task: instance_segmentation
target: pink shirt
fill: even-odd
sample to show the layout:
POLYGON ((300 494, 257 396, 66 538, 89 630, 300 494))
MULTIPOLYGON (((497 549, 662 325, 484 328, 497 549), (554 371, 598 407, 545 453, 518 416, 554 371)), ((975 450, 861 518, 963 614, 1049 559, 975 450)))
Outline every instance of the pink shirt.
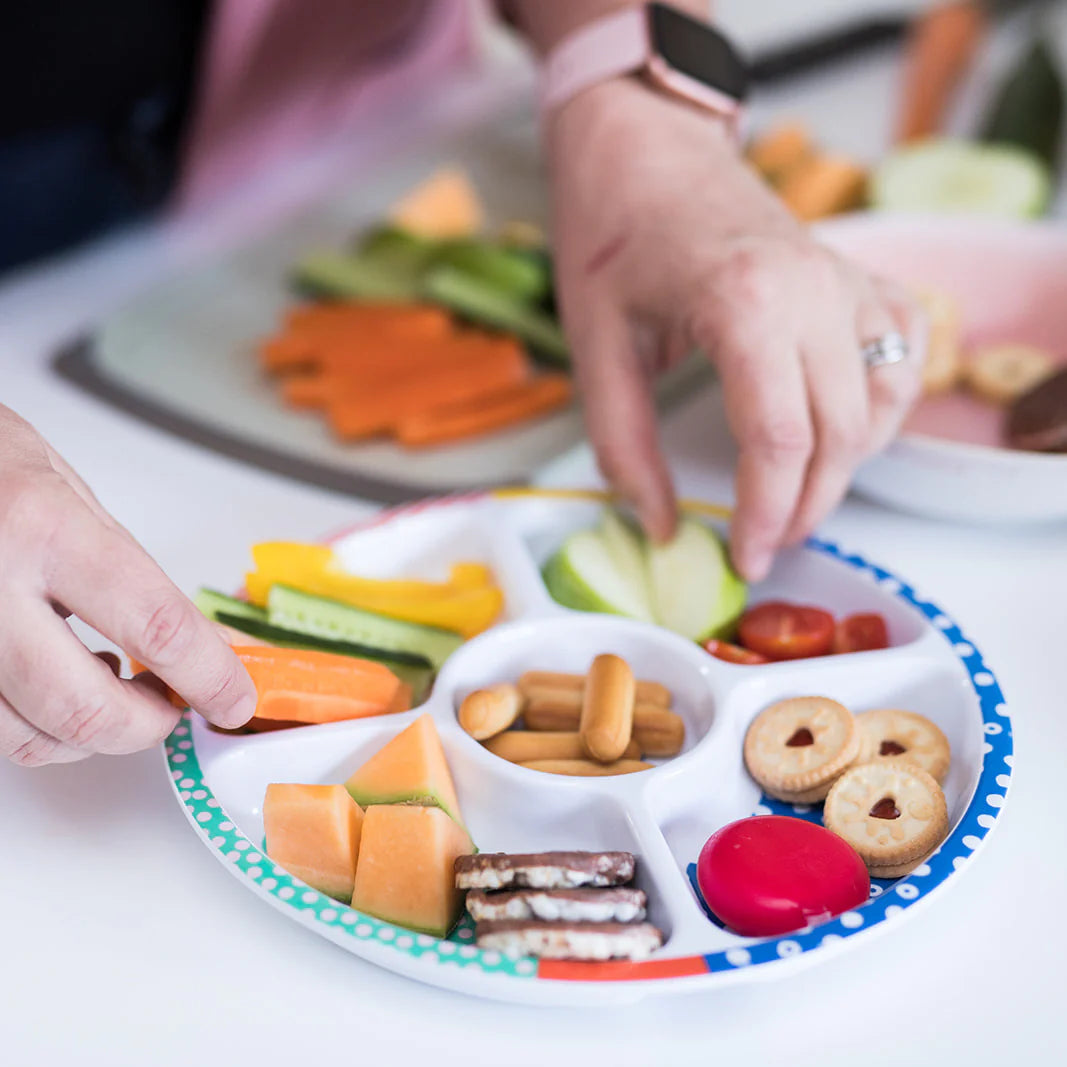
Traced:
POLYGON ((459 0, 216 0, 203 61, 178 197, 182 206, 212 197, 328 135, 344 133, 401 97, 423 89, 471 56, 471 5, 459 0))

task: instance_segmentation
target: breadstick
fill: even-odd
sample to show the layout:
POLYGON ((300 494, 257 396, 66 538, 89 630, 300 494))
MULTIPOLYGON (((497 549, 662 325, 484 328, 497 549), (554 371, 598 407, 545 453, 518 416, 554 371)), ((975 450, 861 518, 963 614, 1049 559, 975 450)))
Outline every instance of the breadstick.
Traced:
MULTIPOLYGON (((587 756, 578 731, 543 731, 539 732, 516 730, 508 730, 487 741, 484 746, 495 755, 511 762, 520 763, 542 760, 584 760, 587 756)), ((636 741, 632 740, 623 752, 623 758, 640 759, 641 751, 636 741)))
POLYGON ((601 654, 595 658, 587 675, 579 724, 579 731, 587 754, 594 759, 604 762, 616 761, 622 754, 631 738, 635 693, 635 683, 632 671, 626 661, 614 654, 601 654))
MULTIPOLYGON (((584 688, 586 679, 584 675, 559 672, 537 671, 526 671, 518 681, 519 690, 529 699, 532 691, 549 690, 556 692, 578 693, 577 703, 580 707, 580 695, 584 688)), ((638 702, 651 704, 667 708, 671 705, 671 693, 665 686, 657 682, 646 680, 636 680, 636 698, 638 702)))
MULTIPOLYGON (((684 744, 685 726, 681 717, 675 713, 653 705, 637 703, 634 708, 632 736, 646 757, 670 757, 678 754, 684 744)), ((524 709, 523 717, 526 728, 531 731, 572 731, 578 729, 580 718, 580 710, 569 705, 551 702, 544 703, 530 701, 524 709)))
POLYGON ((530 769, 555 774, 571 776, 612 776, 633 773, 650 769, 653 764, 631 759, 620 759, 610 763, 600 763, 592 760, 546 759, 522 762, 520 765, 530 769))
POLYGON ((470 693, 462 702, 458 715, 458 720, 462 728, 475 739, 486 740, 508 729, 518 717, 522 709, 522 697, 517 687, 511 684, 501 684, 470 693))

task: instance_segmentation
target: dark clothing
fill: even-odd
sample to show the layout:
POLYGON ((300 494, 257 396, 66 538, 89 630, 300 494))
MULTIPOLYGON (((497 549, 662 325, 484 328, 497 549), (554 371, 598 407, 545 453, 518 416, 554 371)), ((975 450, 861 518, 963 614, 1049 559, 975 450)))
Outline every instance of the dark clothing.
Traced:
POLYGON ((160 205, 174 186, 182 136, 189 115, 198 51, 206 28, 209 0, 7 0, 0 15, 0 271, 77 242, 160 205))

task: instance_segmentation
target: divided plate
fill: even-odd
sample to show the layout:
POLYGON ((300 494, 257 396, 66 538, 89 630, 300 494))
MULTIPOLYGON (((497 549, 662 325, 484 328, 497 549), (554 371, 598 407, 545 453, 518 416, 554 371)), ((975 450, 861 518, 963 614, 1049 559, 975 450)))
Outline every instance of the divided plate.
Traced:
POLYGON ((492 567, 507 599, 502 622, 462 646, 444 666, 424 707, 396 715, 247 736, 220 735, 188 711, 166 743, 166 758, 178 799, 203 842, 243 884, 286 915, 355 954, 409 977, 471 994, 534 1003, 621 1001, 652 993, 682 992, 776 974, 865 943, 870 935, 901 921, 921 902, 958 878, 998 818, 1011 775, 1011 725, 998 684, 978 652, 947 615, 890 573, 825 541, 783 555, 771 576, 752 591, 752 601, 780 598, 822 605, 837 614, 877 610, 888 620, 892 649, 751 668, 720 662, 689 641, 650 624, 568 610, 551 601, 540 579, 540 565, 570 531, 594 523, 599 505, 532 491, 528 496, 485 494, 436 500, 393 511, 330 540, 343 561, 362 574, 440 576, 458 559, 480 559, 492 567), (481 851, 523 852, 559 849, 630 850, 638 856, 638 884, 648 892, 650 919, 665 932, 665 946, 646 962, 571 964, 510 957, 476 948, 467 922, 443 942, 363 915, 316 892, 263 855, 263 792, 270 781, 338 783, 424 710, 433 715, 448 757, 467 824, 481 851), (906 879, 875 882, 869 902, 832 920, 784 937, 750 940, 723 930, 705 915, 689 871, 708 835, 729 821, 769 810, 818 818, 818 808, 784 806, 763 796, 742 765, 742 740, 749 721, 773 700, 808 694, 830 695, 855 711, 894 705, 924 714, 942 727, 952 746, 952 767, 945 785, 952 831, 940 850, 906 879), (459 728, 455 711, 468 691, 536 669, 584 672, 595 654, 609 651, 625 657, 639 677, 655 679, 670 688, 688 729, 683 753, 643 773, 613 778, 565 778, 514 766, 492 755, 459 728))

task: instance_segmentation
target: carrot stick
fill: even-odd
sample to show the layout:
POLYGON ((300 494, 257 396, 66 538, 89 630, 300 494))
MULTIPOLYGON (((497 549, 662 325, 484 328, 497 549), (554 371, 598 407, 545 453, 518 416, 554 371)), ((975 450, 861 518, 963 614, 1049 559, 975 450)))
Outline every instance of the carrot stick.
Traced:
POLYGON ((300 409, 325 407, 336 384, 335 379, 328 374, 316 373, 291 377, 282 383, 282 394, 285 401, 292 407, 300 409))
POLYGON ((401 712, 409 710, 412 706, 413 694, 413 687, 411 683, 407 683, 401 682, 398 688, 396 697, 388 709, 389 713, 401 712))
POLYGON ((777 184, 795 167, 811 157, 816 151, 810 131, 806 125, 797 121, 777 125, 751 143, 746 153, 748 160, 770 184, 777 184))
POLYGON ((333 336, 346 334, 355 335, 365 332, 381 333, 412 341, 440 339, 451 334, 455 328, 454 320, 446 310, 430 305, 370 305, 354 303, 338 305, 314 305, 289 312, 285 325, 285 332, 307 338, 333 336))
POLYGON ((260 361, 264 369, 273 374, 282 374, 304 369, 314 364, 315 360, 314 345, 309 339, 291 334, 282 334, 263 341, 259 348, 260 361))
POLYGON ((408 448, 425 447, 485 434, 529 419, 562 406, 569 402, 572 393, 570 378, 561 374, 546 374, 527 383, 507 388, 475 400, 445 405, 408 416, 397 424, 396 433, 398 440, 408 448))
POLYGON ((967 72, 978 48, 988 32, 988 19, 980 4, 968 0, 937 6, 920 17, 914 24, 906 48, 903 83, 895 133, 895 143, 906 143, 934 135, 940 131, 955 91, 967 72))
POLYGON ((395 710, 392 701, 384 705, 379 702, 364 700, 357 697, 329 694, 271 690, 261 695, 257 704, 256 718, 260 720, 316 724, 341 721, 390 713, 395 710))
POLYGON ((246 645, 233 648, 250 675, 259 696, 257 717, 314 722, 331 721, 337 717, 357 717, 384 712, 396 698, 400 682, 396 675, 380 663, 325 652, 246 645), (347 701, 348 711, 342 715, 339 700, 347 701), (300 697, 311 697, 301 705, 300 697), (330 701, 317 698, 336 698, 330 701))
POLYGON ((355 439, 387 431, 406 416, 446 404, 473 400, 494 393, 503 388, 520 384, 528 377, 527 361, 517 346, 506 349, 474 357, 463 366, 446 365, 413 380, 397 378, 374 388, 348 391, 343 385, 328 407, 328 415, 333 432, 342 439, 355 439))
POLYGON ((860 207, 866 198, 867 174, 864 168, 846 158, 826 155, 813 157, 790 170, 778 187, 779 195, 799 219, 810 221, 860 207))
POLYGON ((462 367, 476 357, 521 358, 524 353, 519 343, 512 338, 483 333, 460 333, 430 341, 400 341, 384 335, 370 335, 354 343, 337 340, 321 342, 316 356, 323 370, 348 375, 357 375, 362 379, 385 381, 392 379, 402 370, 417 374, 423 370, 446 364, 462 367))

